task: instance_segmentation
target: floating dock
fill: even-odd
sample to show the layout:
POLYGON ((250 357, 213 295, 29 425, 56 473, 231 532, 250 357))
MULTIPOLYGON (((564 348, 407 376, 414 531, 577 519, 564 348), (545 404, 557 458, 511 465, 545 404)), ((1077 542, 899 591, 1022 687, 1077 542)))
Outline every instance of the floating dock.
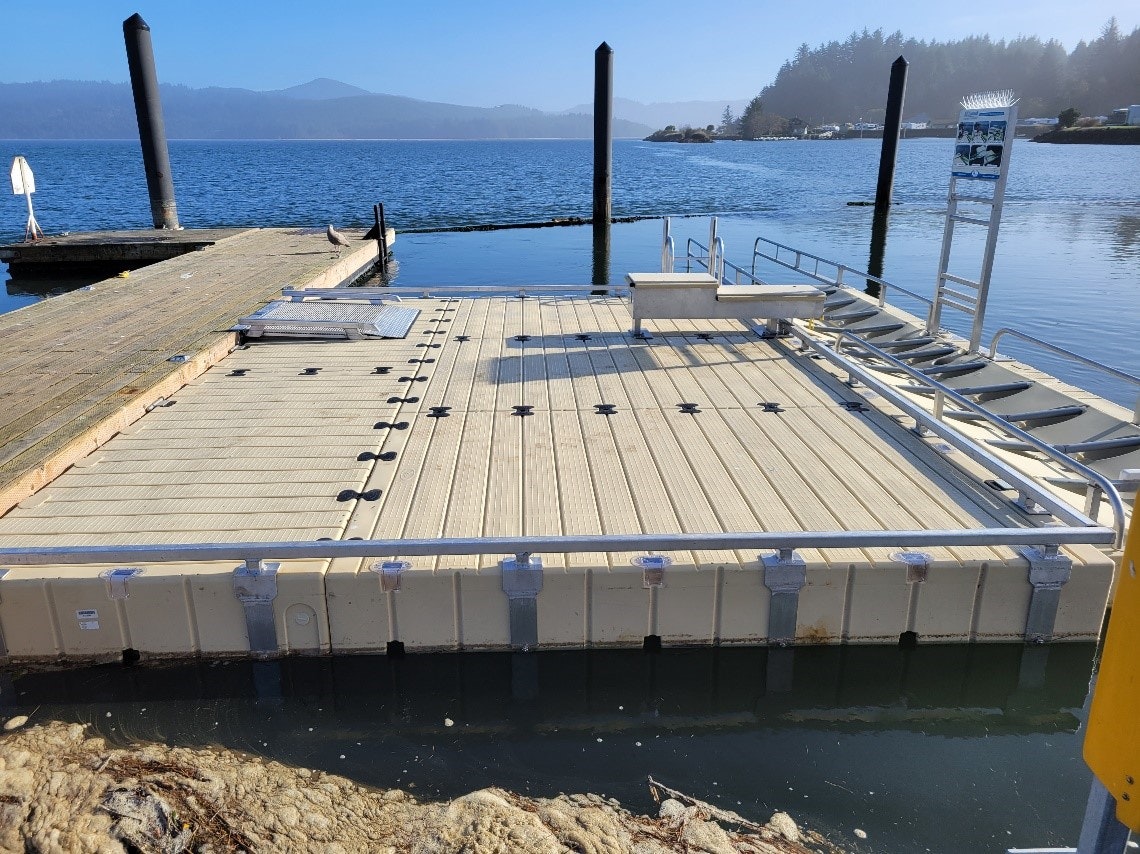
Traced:
POLYGON ((50 235, 35 241, 0 245, 0 261, 7 263, 15 278, 57 277, 78 271, 87 274, 103 272, 112 275, 208 248, 228 239, 248 233, 252 229, 230 228, 208 229, 150 230, 117 230, 50 235))
POLYGON ((870 643, 1094 639, 1099 632, 1113 575, 1112 531, 1052 501, 1054 516, 1017 502, 970 453, 908 429, 899 411, 790 339, 736 319, 651 320, 651 334, 635 336, 628 288, 603 296, 542 291, 489 295, 440 288, 421 296, 359 292, 359 305, 397 308, 409 323, 387 337, 312 339, 237 338, 231 327, 290 284, 313 289, 348 277, 375 242, 332 265, 321 235, 255 230, 224 241, 226 261, 211 269, 197 252, 0 318, 15 365, 8 370, 5 508, 0 524, 0 625, 5 653, 13 659, 593 647, 721 644, 870 643))

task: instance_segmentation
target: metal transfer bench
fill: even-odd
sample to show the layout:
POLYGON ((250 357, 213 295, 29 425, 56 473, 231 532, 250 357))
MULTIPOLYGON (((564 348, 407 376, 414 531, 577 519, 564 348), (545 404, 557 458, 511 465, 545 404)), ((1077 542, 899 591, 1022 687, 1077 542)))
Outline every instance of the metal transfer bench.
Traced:
POLYGON ((820 318, 823 312, 825 292, 811 285, 721 285, 716 277, 707 273, 628 273, 627 280, 630 285, 634 334, 640 334, 642 319, 731 319, 748 320, 763 317, 767 322, 766 335, 773 336, 781 332, 781 323, 793 318, 820 318))

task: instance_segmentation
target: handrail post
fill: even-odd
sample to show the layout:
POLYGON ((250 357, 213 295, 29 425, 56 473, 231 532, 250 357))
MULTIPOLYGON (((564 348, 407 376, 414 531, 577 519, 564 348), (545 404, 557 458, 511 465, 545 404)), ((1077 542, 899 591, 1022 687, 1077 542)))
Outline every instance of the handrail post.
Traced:
POLYGON ((535 557, 529 552, 518 552, 513 559, 506 559, 501 562, 502 576, 502 589, 508 600, 508 615, 511 646, 517 650, 529 651, 538 645, 538 630, 537 597, 543 586, 543 567, 541 558, 535 557))
POLYGON ((260 558, 251 557, 233 570, 234 594, 244 608, 249 648, 252 653, 271 654, 278 652, 278 642, 273 602, 277 596, 277 574, 280 564, 275 562, 263 563, 260 558))
POLYGON ((797 629, 799 592, 806 585, 806 562, 790 548, 779 548, 776 554, 763 556, 761 560, 764 568, 763 583, 770 591, 770 597, 767 633, 769 644, 783 647, 794 643, 797 629))

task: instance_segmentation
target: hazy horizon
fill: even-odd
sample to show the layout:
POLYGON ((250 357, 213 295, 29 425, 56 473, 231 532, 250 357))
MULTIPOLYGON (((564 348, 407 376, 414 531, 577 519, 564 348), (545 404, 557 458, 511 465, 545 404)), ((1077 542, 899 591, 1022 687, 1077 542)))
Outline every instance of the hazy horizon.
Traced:
POLYGON ((1091 0, 1079 6, 1054 0, 1013 0, 993 9, 956 15, 945 7, 904 7, 879 0, 853 6, 833 0, 787 7, 777 15, 752 0, 723 0, 712 12, 699 12, 679 0, 632 0, 623 3, 583 0, 572 9, 508 0, 437 4, 430 9, 396 4, 383 8, 366 0, 343 0, 335 5, 201 2, 120 8, 117 12, 80 0, 61 0, 18 18, 10 14, 0 65, 0 83, 60 80, 128 81, 121 22, 137 10, 151 27, 160 82, 197 88, 218 87, 269 91, 285 89, 319 78, 334 79, 372 92, 465 106, 519 105, 555 112, 593 100, 593 50, 604 40, 614 49, 614 95, 644 104, 747 99, 761 91, 804 42, 813 48, 863 29, 897 31, 912 39, 945 41, 984 34, 995 40, 1031 36, 1060 41, 1068 52, 1080 41, 1096 39, 1111 16, 1125 34, 1140 24, 1140 12, 1115 0, 1091 0))

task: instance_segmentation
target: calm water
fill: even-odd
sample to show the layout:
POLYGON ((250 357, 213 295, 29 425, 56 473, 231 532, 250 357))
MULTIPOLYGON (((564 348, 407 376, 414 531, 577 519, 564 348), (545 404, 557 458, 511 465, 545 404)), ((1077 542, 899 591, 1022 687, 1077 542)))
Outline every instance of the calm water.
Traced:
MULTIPOLYGON (((88 721, 109 736, 228 746, 386 786, 400 785, 434 798, 493 783, 540 795, 592 789, 648 810, 645 774, 758 819, 782 808, 860 852, 976 852, 1075 842, 1090 778, 1079 753, 1093 649, 1078 645, 1041 650, 1012 646, 798 650, 792 656, 764 650, 668 651, 658 657, 633 653, 413 656, 399 663, 373 659, 90 669, 61 675, 0 673, 0 711, 88 721)), ((375 142, 173 142, 171 150, 181 221, 188 226, 369 226, 373 202, 383 201, 398 237, 399 284, 587 283, 592 269, 590 229, 581 227, 452 234, 407 234, 407 230, 591 215, 589 141, 375 142)), ((986 338, 1007 323, 1140 375, 1138 276, 1140 265, 1140 148, 1048 146, 1017 143, 994 273, 986 338)), ((870 141, 672 146, 622 140, 614 148, 614 215, 672 216, 679 248, 689 236, 706 241, 708 214, 719 214, 729 259, 746 266, 758 234, 865 269, 871 212, 845 202, 872 199, 879 143, 870 141)), ((137 143, 0 142, 0 161, 24 153, 36 171, 36 216, 48 233, 151 225, 137 143)), ((917 140, 902 144, 883 275, 924 295, 933 292, 952 142, 917 140)), ((659 220, 614 226, 610 280, 659 264, 659 220)), ((1130 406, 1134 390, 1011 343, 1002 349, 1130 406)), ((0 310, 12 310, 74 283, 7 283, 0 310)), ((22 198, 0 202, 0 241, 22 238, 25 212, 22 198)), ((789 275, 760 269, 772 281, 789 275)))
MULTIPOLYGON (((590 216, 590 141, 488 141, 172 142, 171 153, 180 217, 186 226, 369 226, 373 202, 384 201, 390 224, 401 230, 590 216)), ((1017 142, 993 277, 985 340, 1008 324, 1140 375, 1140 283, 1140 197, 1136 192, 1140 150, 1131 146, 1048 146, 1017 142)), ((688 235, 706 241, 708 214, 719 214, 729 259, 747 266, 754 239, 761 234, 860 268, 867 266, 871 210, 845 204, 873 198, 879 141, 734 143, 680 146, 618 140, 614 148, 614 215, 703 217, 674 223, 681 247, 688 235)), ((36 172, 36 217, 48 232, 150 226, 149 209, 137 142, 0 142, 0 161, 24 153, 36 172)), ((401 236, 396 246, 401 282, 412 284, 451 282, 589 282, 591 272, 589 228, 554 228, 518 232, 401 236)), ((932 293, 941 238, 952 140, 907 140, 901 144, 884 277, 925 295, 932 293)), ((614 282, 630 270, 657 268, 660 224, 647 222, 615 227, 610 271, 614 282)), ((1135 401, 1134 389, 1010 342, 1002 349, 1129 406, 1135 401)), ((10 195, 0 206, 0 240, 22 239, 25 214, 23 199, 10 195)), ((980 240, 958 242, 953 271, 975 278, 980 268, 980 240)), ((8 282, 0 311, 41 299, 45 287, 8 282)), ((964 319, 948 311, 946 325, 965 333, 964 319)), ((761 270, 777 280, 791 274, 761 270)))
POLYGON ((539 796, 590 790, 618 798, 635 811, 653 811, 645 776, 762 821, 779 808, 852 851, 961 854, 1075 842, 1091 777, 1079 756, 1080 726, 1093 653, 1091 645, 1060 645, 1050 648, 1007 645, 981 647, 745 649, 587 652, 578 653, 414 655, 395 662, 375 657, 91 668, 60 674, 23 674, 0 686, 0 716, 34 712, 34 718, 85 722, 112 741, 153 740, 188 746, 219 745, 304 767, 333 771, 379 787, 403 787, 422 798, 446 798, 492 784, 539 796))

